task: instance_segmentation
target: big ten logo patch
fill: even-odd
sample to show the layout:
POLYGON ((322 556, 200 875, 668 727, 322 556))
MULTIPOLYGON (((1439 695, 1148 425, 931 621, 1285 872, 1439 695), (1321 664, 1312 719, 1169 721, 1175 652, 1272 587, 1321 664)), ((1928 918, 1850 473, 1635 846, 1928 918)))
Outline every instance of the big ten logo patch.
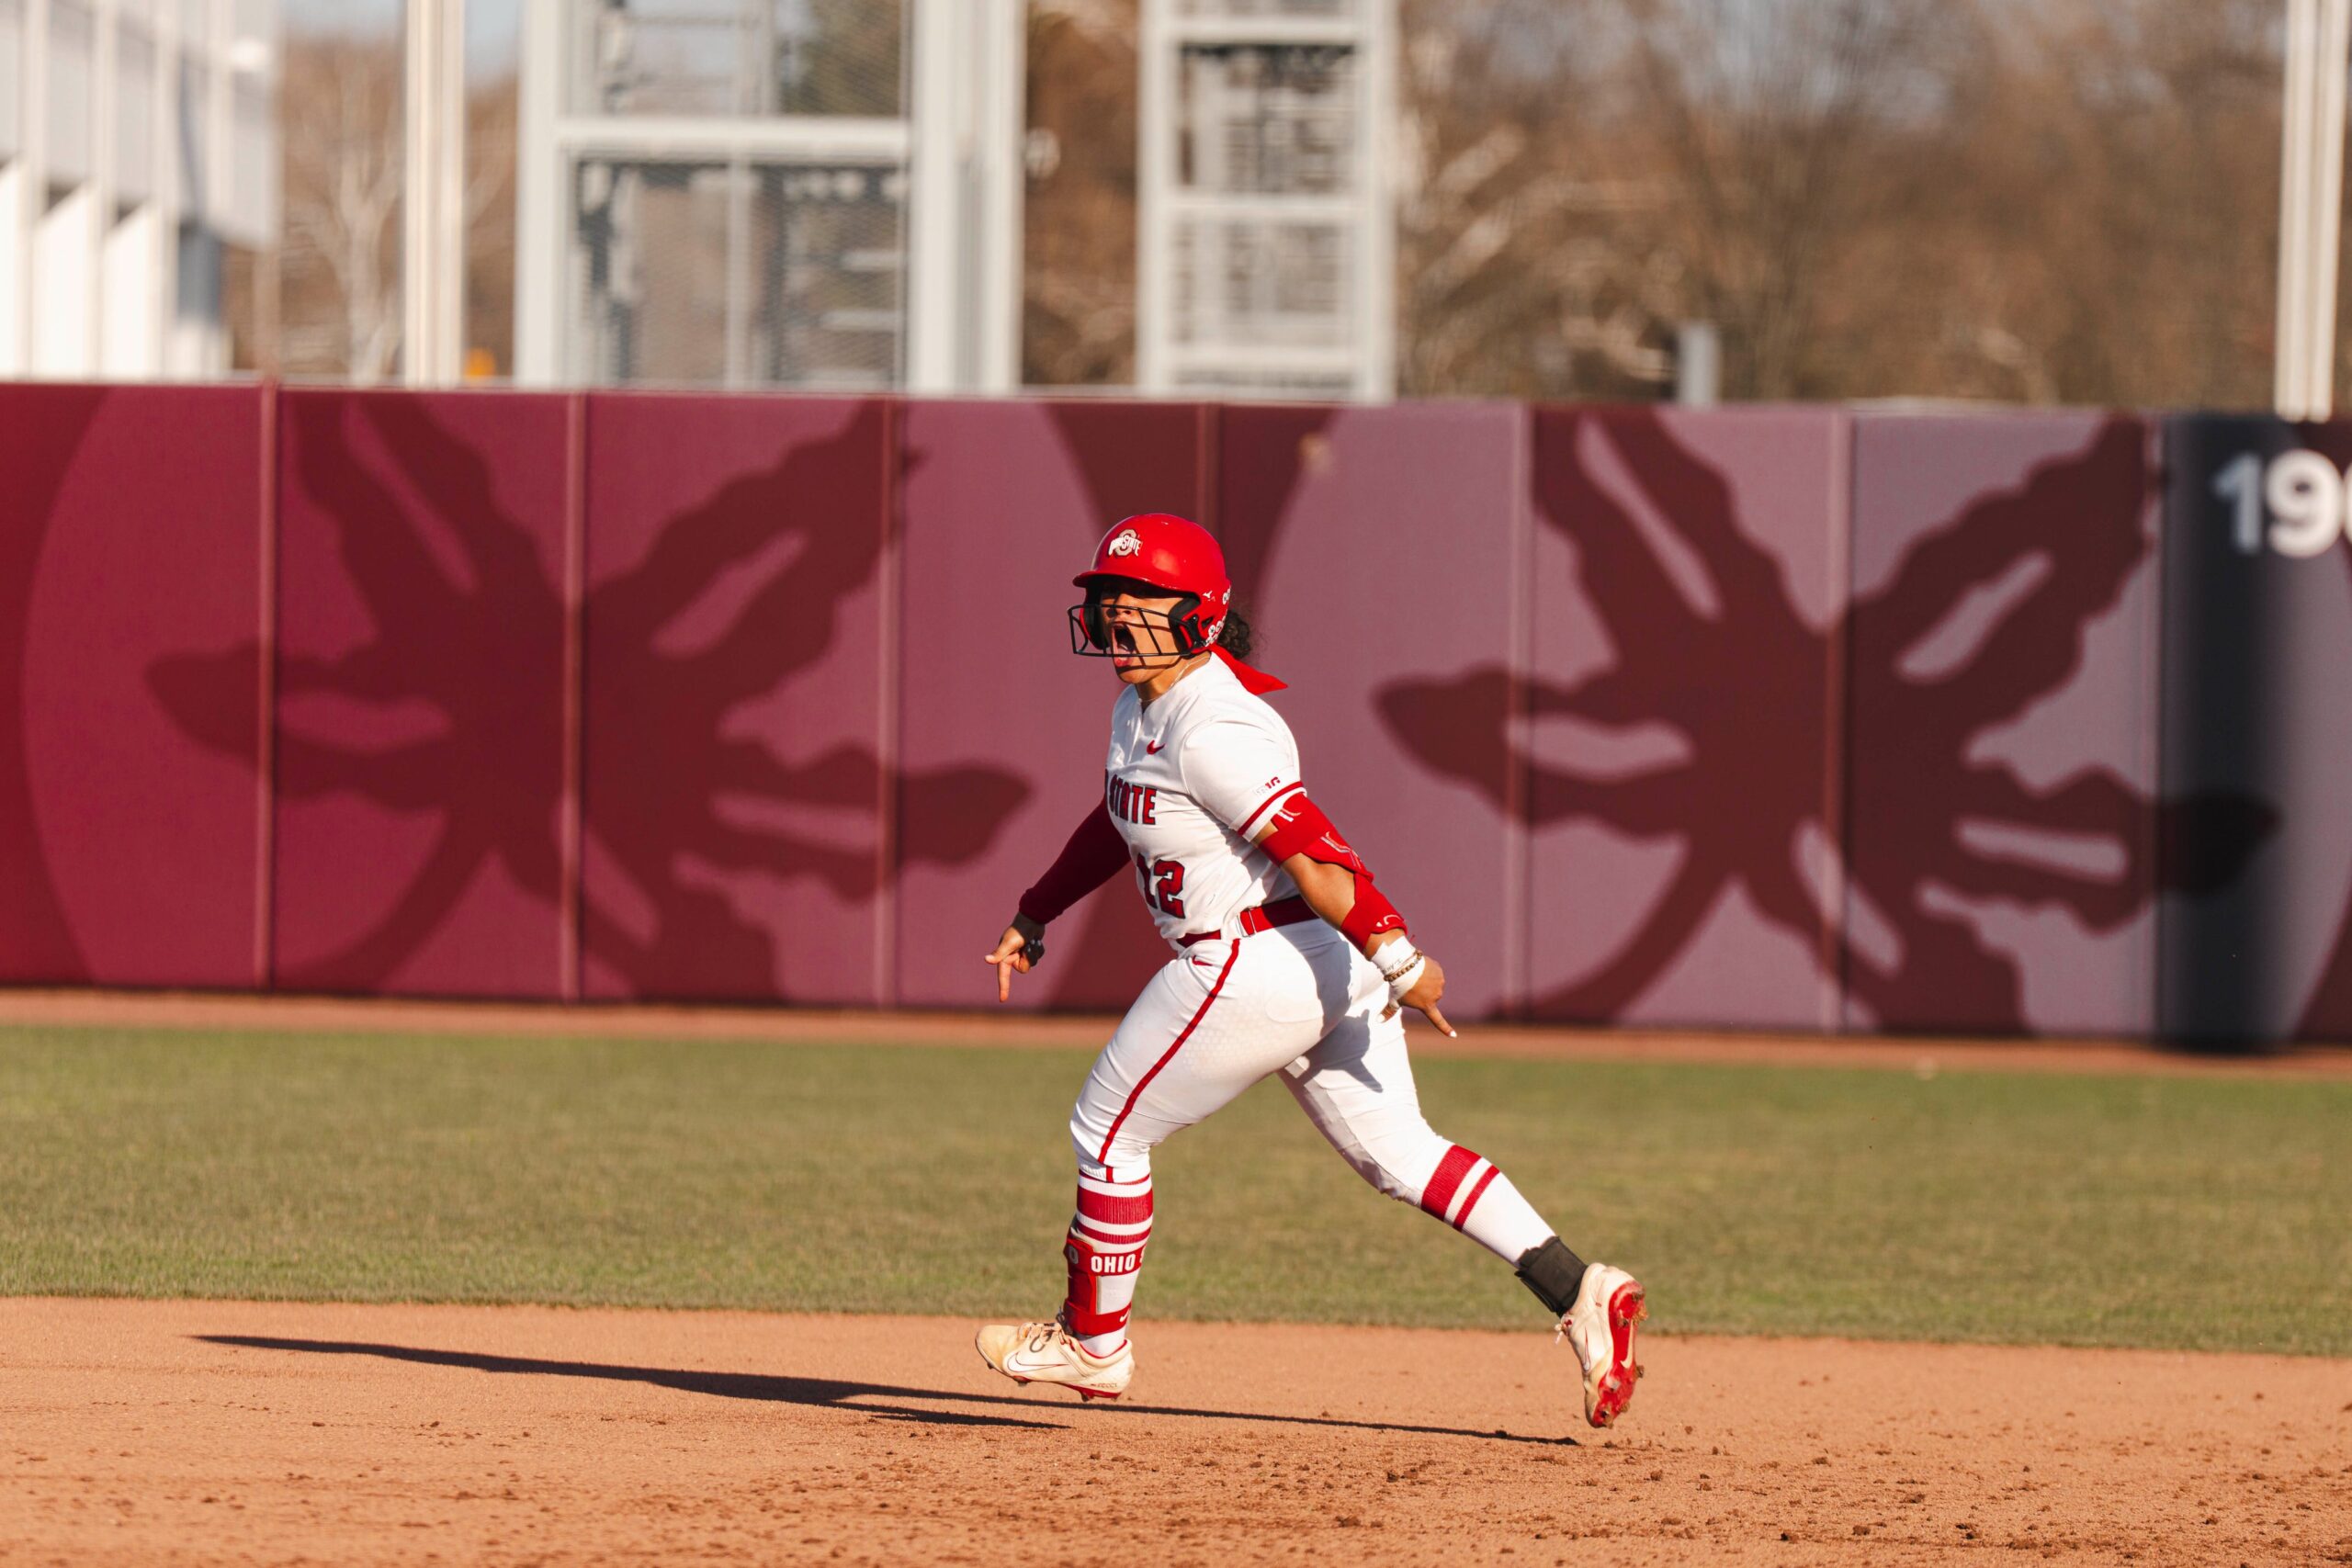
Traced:
POLYGON ((2212 480, 2213 494, 2230 506, 2229 525, 2233 547, 2242 554, 2253 556, 2265 547, 2291 558, 2314 558, 2352 534, 2352 474, 2339 470, 2330 459, 2315 451, 2298 448, 2267 459, 2256 452, 2244 453, 2222 467, 2212 480))

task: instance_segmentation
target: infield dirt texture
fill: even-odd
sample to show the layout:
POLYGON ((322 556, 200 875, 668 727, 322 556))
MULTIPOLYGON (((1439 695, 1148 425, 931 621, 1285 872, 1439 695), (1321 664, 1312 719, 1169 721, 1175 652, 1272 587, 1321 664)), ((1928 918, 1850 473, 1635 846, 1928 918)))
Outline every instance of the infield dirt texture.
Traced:
MULTIPOLYGON (((2352 1373, 2346 1321, 2341 1058, 2302 1057, 2282 1077, 2088 1048, 1829 1047, 1885 1075, 1792 1072, 1770 1121, 1738 1122, 1763 1062, 1815 1058, 1820 1046, 1489 1034, 1494 1055, 1577 1059, 1524 1070, 1429 1052, 1424 1088, 1440 1124, 1519 1169, 1574 1233, 1576 1151, 1545 1151, 1528 1128, 1575 1123, 1574 1103, 1682 1089, 1635 1145, 1651 1158, 1685 1135, 1693 1171, 1660 1172, 1651 1236, 1634 1213, 1608 1222, 1654 1292, 1647 1381, 1619 1432, 1581 1427, 1571 1357, 1542 1330, 1170 1321, 1164 1315, 1349 1317, 1393 1296, 1398 1323, 1527 1320, 1456 1236, 1319 1173, 1283 1103, 1236 1106, 1231 1131, 1169 1161, 1170 1213, 1227 1229, 1261 1212, 1276 1240, 1196 1236, 1154 1255, 1135 1393, 1116 1407, 1003 1384, 978 1363, 964 1290, 1044 1309, 1053 1236, 977 1283, 941 1237, 857 1234, 886 1217, 867 1212, 796 1264, 787 1237, 745 1234, 737 1258, 713 1214, 657 1190, 633 1209, 628 1140, 775 1113, 749 1077, 701 1108, 602 1055, 639 1108, 616 1122, 545 1089, 525 1107, 571 1159, 618 1142, 582 1196, 551 1197, 547 1153, 511 1147, 470 1066, 397 1116, 288 1126, 323 1106, 337 1031, 628 1030, 627 1019, 448 1012, 13 998, 0 1013, 38 1026, 0 1032, 1 1290, 0 1433, 0 1563, 560 1562, 1925 1562, 1930 1561, 2352 1563, 2352 1373), (582 1261, 543 1298, 800 1303, 935 1297, 937 1315, 102 1297, 121 1293, 461 1297, 531 1293, 498 1276, 518 1236, 582 1261), (1712 1336, 1690 1326, 1858 1323, 1944 1338, 2278 1347, 2306 1355, 1712 1336), (1306 1216, 1371 1276, 1313 1296, 1284 1225, 1306 1216), (1841 1119, 1859 1152, 1806 1191, 1789 1176, 1841 1119), (480 1168, 511 1171, 521 1215, 457 1204, 480 1168), (1788 1137, 1717 1164, 1697 1139, 1786 1123, 1788 1137), (300 1030, 268 1047, 172 1034, 171 1021, 206 1030, 300 1030), (1905 1230, 1867 1201, 1888 1186, 1937 1210, 1905 1230), (1939 1140, 2023 1172, 1940 1173, 1939 1140), (368 1188, 409 1159, 422 1216, 368 1188), (1279 1183, 1238 1195, 1214 1190, 1218 1166, 1279 1183), (1891 1094, 1993 1066, 1962 1094, 1891 1094), (247 1128, 220 1085, 254 1078, 247 1128), (1731 1054, 1742 1067, 1628 1066, 1731 1054), (1868 1274, 1872 1230, 1884 1232, 1883 1289, 1868 1274), (103 1080, 71 1077, 85 1044, 103 1080), (53 1168, 79 1143, 90 1168, 53 1168)), ((970 1096, 933 1051, 841 1050, 851 1032, 820 1023, 805 1074, 814 1115, 842 1119, 863 1070, 970 1096)), ((955 1128, 933 1179, 1026 1186, 1021 1129, 955 1128)), ((1035 1052, 991 1056, 1011 1106, 1047 1094, 1069 1062, 1035 1052)), ((662 1025, 670 1038, 791 1034, 790 1021, 727 1014, 662 1025)), ((995 1196, 1023 1234, 1068 1201, 1041 1186, 995 1196)), ((798 1183, 827 1151, 821 1130, 774 1163, 798 1183)), ((752 1231, 814 1210, 753 1193, 752 1231)), ((968 1192, 906 1223, 975 1224, 968 1192)), ((1027 1043, 1066 1046, 1092 1025, 1029 1024, 1027 1043)), ((1642 1173, 1620 1171, 1593 1189, 1623 1204, 1642 1173)), ((911 1040, 934 1026, 899 1019, 857 1025, 911 1040)), ((354 1095, 391 1092, 345 1065, 354 1095)), ((683 1179, 737 1179, 724 1161, 683 1179)))

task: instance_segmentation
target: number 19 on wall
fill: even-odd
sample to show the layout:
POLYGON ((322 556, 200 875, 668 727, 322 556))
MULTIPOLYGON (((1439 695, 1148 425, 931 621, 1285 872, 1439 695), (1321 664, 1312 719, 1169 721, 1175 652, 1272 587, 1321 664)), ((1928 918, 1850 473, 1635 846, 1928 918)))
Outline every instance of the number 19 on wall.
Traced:
POLYGON ((2352 510, 2347 510, 2347 491, 2352 491, 2352 476, 2338 470, 2327 457, 2308 449, 2295 449, 2267 460, 2254 453, 2242 454, 2221 469, 2212 483, 2215 496, 2233 506, 2233 544, 2242 554, 2257 554, 2266 540, 2271 548, 2289 557, 2308 558, 2323 554, 2352 529, 2352 510))

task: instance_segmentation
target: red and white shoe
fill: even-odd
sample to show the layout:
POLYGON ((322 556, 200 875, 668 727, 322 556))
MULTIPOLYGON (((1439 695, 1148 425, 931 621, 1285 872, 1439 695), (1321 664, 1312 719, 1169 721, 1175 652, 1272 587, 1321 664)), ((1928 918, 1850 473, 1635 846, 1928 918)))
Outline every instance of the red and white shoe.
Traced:
POLYGON ((983 1326, 975 1342, 987 1366, 1019 1383, 1041 1382, 1070 1387, 1085 1401, 1118 1398, 1127 1387, 1135 1371, 1132 1344, 1124 1342, 1106 1357, 1091 1355, 1058 1320, 983 1326))
POLYGON ((1608 1428, 1630 1404, 1643 1370, 1634 1358, 1635 1329, 1646 1315, 1645 1288, 1626 1271, 1595 1262, 1584 1273, 1575 1303, 1560 1321, 1557 1333, 1566 1337, 1582 1364, 1586 1416, 1591 1427, 1608 1428))

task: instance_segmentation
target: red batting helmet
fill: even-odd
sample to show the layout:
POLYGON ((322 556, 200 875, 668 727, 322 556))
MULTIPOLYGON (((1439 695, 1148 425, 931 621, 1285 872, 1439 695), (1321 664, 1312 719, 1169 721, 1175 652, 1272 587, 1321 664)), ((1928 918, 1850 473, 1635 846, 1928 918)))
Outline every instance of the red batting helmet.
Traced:
POLYGON ((1167 513, 1132 515, 1113 526, 1097 547, 1091 567, 1073 579, 1074 584, 1089 591, 1088 604, 1070 610, 1074 652, 1107 653, 1109 638, 1093 606, 1123 584, 1141 585, 1181 600, 1168 618, 1179 652, 1189 655, 1214 642, 1223 627, 1232 594, 1221 549, 1209 532, 1192 521, 1167 513))

